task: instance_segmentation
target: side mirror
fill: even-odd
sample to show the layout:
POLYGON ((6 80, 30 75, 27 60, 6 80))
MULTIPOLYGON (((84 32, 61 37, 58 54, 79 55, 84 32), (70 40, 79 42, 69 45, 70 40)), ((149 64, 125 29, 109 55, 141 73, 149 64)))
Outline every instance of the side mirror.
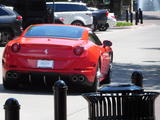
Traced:
POLYGON ((112 46, 112 42, 108 40, 104 40, 103 43, 103 47, 109 46, 108 47, 112 46))

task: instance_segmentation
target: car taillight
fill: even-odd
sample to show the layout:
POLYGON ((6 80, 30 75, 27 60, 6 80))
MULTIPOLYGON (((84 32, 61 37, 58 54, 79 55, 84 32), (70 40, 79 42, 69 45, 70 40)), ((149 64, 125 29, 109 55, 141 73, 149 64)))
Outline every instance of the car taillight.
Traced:
POLYGON ((106 15, 107 18, 109 14, 109 13, 107 10, 106 15))
POLYGON ((115 19, 117 17, 114 16, 110 16, 115 19))
POLYGON ((17 16, 16 19, 18 20, 22 20, 22 16, 17 16))
POLYGON ((64 20, 65 19, 61 17, 61 18, 58 19, 63 22, 64 20))
POLYGON ((19 43, 14 43, 11 47, 12 51, 14 52, 18 52, 19 51, 21 47, 19 43))
POLYGON ((73 51, 75 55, 80 56, 84 51, 84 47, 78 46, 74 48, 73 51))

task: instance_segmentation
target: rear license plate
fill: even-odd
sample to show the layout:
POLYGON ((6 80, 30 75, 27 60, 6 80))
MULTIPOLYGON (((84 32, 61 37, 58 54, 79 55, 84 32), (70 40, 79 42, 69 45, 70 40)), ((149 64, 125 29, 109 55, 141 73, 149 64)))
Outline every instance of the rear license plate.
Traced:
POLYGON ((54 66, 54 61, 52 60, 38 60, 37 63, 37 68, 52 68, 53 70, 54 66))

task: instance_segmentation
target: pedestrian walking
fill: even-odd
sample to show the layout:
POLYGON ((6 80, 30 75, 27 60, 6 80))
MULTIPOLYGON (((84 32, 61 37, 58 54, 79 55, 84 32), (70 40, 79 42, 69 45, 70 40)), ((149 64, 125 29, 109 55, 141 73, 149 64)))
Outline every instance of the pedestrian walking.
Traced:
POLYGON ((143 13, 141 9, 139 7, 139 12, 138 10, 139 14, 140 23, 143 24, 143 13))

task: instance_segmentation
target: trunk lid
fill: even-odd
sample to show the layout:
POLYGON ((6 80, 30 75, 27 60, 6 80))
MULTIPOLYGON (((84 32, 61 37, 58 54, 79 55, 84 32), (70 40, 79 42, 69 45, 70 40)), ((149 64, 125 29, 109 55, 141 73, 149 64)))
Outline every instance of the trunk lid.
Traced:
POLYGON ((81 46, 86 41, 80 40, 76 40, 64 39, 42 38, 31 38, 33 39, 28 38, 24 38, 20 44, 21 44, 21 49, 19 53, 17 53, 28 57, 36 58, 51 59, 61 58, 65 58, 73 56, 73 48, 76 46, 81 46))
POLYGON ((12 52, 13 55, 16 59, 12 61, 11 65, 20 66, 26 68, 42 68, 61 69, 68 69, 69 66, 70 70, 77 62, 76 62, 80 56, 76 56, 73 51, 74 47, 84 45, 86 41, 82 40, 78 40, 62 39, 44 38, 23 38, 20 43, 21 47, 19 52, 14 53, 12 52))

